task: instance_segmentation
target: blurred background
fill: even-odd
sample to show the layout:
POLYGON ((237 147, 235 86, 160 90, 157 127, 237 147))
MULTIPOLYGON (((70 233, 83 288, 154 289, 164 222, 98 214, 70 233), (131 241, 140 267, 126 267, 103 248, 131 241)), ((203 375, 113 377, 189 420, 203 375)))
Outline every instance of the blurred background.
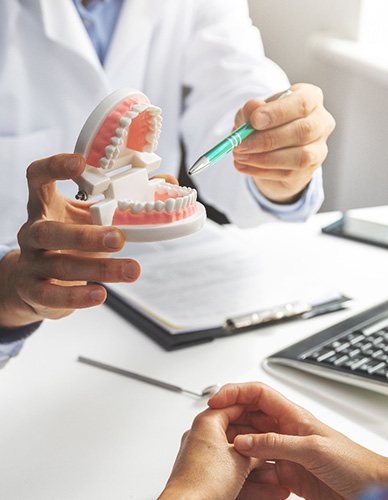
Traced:
POLYGON ((329 142, 329 155, 324 166, 324 178, 326 197, 322 211, 388 204, 388 0, 293 0, 289 2, 282 0, 250 0, 251 16, 261 32, 267 56, 277 62, 286 72, 291 81, 313 83, 323 88, 326 105, 337 121, 337 127, 329 142))

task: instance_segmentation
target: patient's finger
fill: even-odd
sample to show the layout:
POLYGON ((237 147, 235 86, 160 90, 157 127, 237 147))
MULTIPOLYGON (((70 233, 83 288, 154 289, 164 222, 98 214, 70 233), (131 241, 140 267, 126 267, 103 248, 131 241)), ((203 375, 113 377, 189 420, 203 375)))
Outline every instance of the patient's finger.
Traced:
POLYGON ((307 416, 310 416, 311 422, 316 419, 306 411, 290 401, 273 389, 259 382, 251 382, 253 383, 235 384, 228 384, 221 388, 219 392, 210 399, 208 403, 211 408, 222 408, 233 405, 247 405, 255 407, 271 417, 278 419, 290 419, 297 424, 300 421, 307 422, 307 416))

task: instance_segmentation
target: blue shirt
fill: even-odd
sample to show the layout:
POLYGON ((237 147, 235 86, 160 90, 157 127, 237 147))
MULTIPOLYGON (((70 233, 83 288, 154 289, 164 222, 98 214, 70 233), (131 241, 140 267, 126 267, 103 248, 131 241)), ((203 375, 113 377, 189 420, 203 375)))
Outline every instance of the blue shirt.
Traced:
POLYGON ((100 60, 101 64, 103 64, 110 45, 110 44, 123 2, 123 0, 91 0, 85 7, 80 0, 73 0, 75 6, 82 20, 100 60))

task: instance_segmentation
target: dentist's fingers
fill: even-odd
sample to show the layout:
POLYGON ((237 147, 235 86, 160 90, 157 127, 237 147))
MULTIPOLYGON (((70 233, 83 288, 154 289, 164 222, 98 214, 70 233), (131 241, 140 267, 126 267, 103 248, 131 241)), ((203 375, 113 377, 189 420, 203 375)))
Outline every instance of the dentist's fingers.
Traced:
MULTIPOLYGON (((236 169, 249 175, 258 175, 261 173, 253 169, 263 169, 283 171, 289 171, 289 174, 280 174, 285 176, 292 175, 292 171, 302 171, 304 176, 307 168, 316 168, 321 165, 325 161, 328 151, 327 144, 323 141, 319 141, 305 146, 286 148, 264 153, 234 154, 236 169)), ((279 178, 279 173, 276 177, 279 178)))
POLYGON ((30 225, 28 224, 23 227, 19 234, 19 243, 25 248, 51 250, 75 250, 87 252, 115 252, 119 250, 124 246, 125 238, 123 234, 119 229, 111 227, 110 228, 99 226, 89 225, 67 224, 54 221, 38 220, 30 225))
POLYGON ((81 155, 73 154, 61 154, 33 162, 27 169, 27 177, 29 192, 28 212, 30 217, 36 217, 40 212, 43 206, 48 203, 55 187, 54 182, 58 180, 74 179, 82 173, 85 167, 85 160, 81 155))
POLYGON ((247 121, 257 130, 268 130, 301 118, 305 118, 311 114, 316 107, 323 105, 323 94, 321 89, 311 84, 296 84, 291 87, 292 94, 279 100, 268 100, 269 102, 254 99, 246 103, 242 109, 243 118, 247 121))
POLYGON ((84 281, 114 283, 115 282, 133 282, 137 280, 140 275, 140 265, 136 260, 127 259, 95 258, 82 257, 55 252, 47 252, 38 256, 32 261, 31 272, 36 276, 42 279, 50 279, 52 278, 63 281, 84 281))
POLYGON ((106 300, 106 291, 102 286, 94 285, 68 286, 68 287, 52 284, 46 281, 36 280, 31 280, 19 293, 24 302, 28 304, 42 317, 52 319, 56 319, 68 315, 72 310, 91 307, 101 304, 106 300))
POLYGON ((177 179, 173 175, 165 174, 159 174, 157 175, 152 177, 151 179, 158 178, 163 179, 168 183, 176 185, 179 185, 179 183, 177 179))
POLYGON ((254 133, 243 142, 239 147, 235 149, 235 153, 239 153, 244 154, 245 152, 254 153, 260 153, 277 150, 293 146, 301 146, 309 144, 322 138, 326 138, 334 128, 333 124, 334 120, 322 106, 313 111, 308 117, 301 119, 297 119, 287 124, 275 128, 254 133))

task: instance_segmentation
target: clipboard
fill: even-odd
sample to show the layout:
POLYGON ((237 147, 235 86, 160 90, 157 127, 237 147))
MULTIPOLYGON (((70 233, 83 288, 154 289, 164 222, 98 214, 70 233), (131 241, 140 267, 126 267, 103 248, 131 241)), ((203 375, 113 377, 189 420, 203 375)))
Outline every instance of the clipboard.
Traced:
POLYGON ((259 311, 245 315, 226 319, 223 325, 215 328, 188 331, 177 334, 172 334, 160 324, 147 315, 131 305, 113 290, 106 286, 107 292, 106 304, 137 328, 156 342, 167 351, 171 351, 189 347, 213 341, 215 339, 243 333, 294 319, 309 319, 324 314, 341 310, 347 307, 351 299, 340 293, 335 297, 311 304, 298 301, 259 311))

